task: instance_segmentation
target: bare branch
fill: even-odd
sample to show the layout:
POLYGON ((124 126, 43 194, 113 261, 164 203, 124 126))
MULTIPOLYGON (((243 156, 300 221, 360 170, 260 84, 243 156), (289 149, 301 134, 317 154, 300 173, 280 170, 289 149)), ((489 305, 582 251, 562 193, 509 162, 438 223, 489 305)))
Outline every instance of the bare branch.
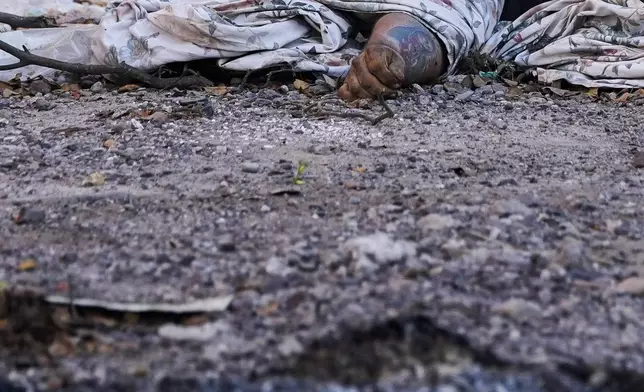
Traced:
POLYGON ((390 106, 386 103, 383 93, 379 93, 377 98, 379 103, 383 108, 386 112, 371 120, 372 125, 376 125, 377 124, 383 120, 389 118, 393 118, 395 114, 394 113, 390 106))
POLYGON ((16 15, 8 13, 0 12, 0 23, 8 24, 10 26, 14 29, 21 28, 50 28, 59 27, 53 18, 49 18, 44 16, 30 17, 23 17, 16 15))
POLYGON ((352 118, 361 118, 367 121, 373 125, 376 125, 385 119, 394 117, 395 114, 389 105, 386 103, 385 98, 381 92, 377 98, 380 105, 386 111, 380 115, 373 117, 363 112, 355 110, 343 111, 332 110, 324 108, 324 104, 337 102, 339 99, 323 99, 317 100, 306 106, 299 102, 290 102, 286 103, 298 107, 299 105, 299 110, 290 111, 293 115, 303 115, 310 114, 319 118, 329 117, 352 118))
POLYGON ((129 77, 146 86, 158 89, 177 88, 188 88, 208 86, 212 84, 210 80, 198 75, 184 75, 174 78, 162 78, 156 77, 138 69, 128 65, 124 62, 117 65, 94 65, 74 63, 69 63, 32 54, 26 50, 19 49, 5 42, 0 40, 0 50, 1 50, 17 58, 19 62, 12 64, 0 66, 0 70, 8 70, 20 68, 29 65, 35 65, 54 69, 66 72, 87 75, 104 75, 111 74, 129 77))

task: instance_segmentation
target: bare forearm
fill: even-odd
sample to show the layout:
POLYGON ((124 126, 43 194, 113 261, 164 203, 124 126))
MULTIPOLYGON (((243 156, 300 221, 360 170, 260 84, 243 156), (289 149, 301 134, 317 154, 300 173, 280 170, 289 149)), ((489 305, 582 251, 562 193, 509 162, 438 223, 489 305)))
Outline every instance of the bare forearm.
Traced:
POLYGON ((423 84, 429 84, 436 81, 445 71, 447 63, 446 53, 439 39, 417 19, 410 15, 402 13, 393 13, 382 16, 375 24, 368 42, 363 52, 352 60, 351 68, 338 93, 341 98, 350 101, 362 98, 372 98, 393 92, 397 89, 416 83, 423 84))
POLYGON ((396 61, 391 64, 399 63, 401 68, 395 73, 402 76, 401 85, 406 86, 415 83, 423 84, 432 82, 444 73, 447 63, 446 53, 440 40, 420 22, 411 15, 400 13, 393 13, 384 16, 377 22, 367 45, 380 45, 389 47, 399 54, 402 61, 396 61))

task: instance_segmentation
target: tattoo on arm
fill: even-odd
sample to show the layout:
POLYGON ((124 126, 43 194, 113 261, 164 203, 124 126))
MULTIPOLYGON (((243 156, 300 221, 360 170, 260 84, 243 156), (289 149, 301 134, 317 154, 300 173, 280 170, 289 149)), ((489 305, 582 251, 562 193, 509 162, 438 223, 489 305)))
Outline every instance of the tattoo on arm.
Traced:
POLYGON ((445 62, 442 44, 438 38, 430 31, 420 23, 417 22, 404 25, 398 25, 391 28, 386 32, 386 36, 394 46, 398 48, 398 52, 405 62, 404 79, 403 83, 407 85, 415 83, 426 83, 436 79, 442 74, 445 62))

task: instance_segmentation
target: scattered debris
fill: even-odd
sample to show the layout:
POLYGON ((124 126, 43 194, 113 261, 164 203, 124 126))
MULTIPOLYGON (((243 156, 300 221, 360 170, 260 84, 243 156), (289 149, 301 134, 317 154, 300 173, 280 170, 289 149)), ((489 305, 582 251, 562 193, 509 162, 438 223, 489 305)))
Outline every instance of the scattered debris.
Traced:
POLYGON ((217 323, 204 323, 206 324, 191 326, 184 326, 173 324, 165 324, 158 328, 158 334, 163 338, 175 340, 204 342, 212 339, 220 332, 221 328, 217 323))
POLYGON ((501 304, 497 305, 493 308, 493 312, 507 316, 518 322, 524 322, 533 319, 540 318, 542 315, 542 310, 539 305, 533 302, 518 298, 512 298, 501 304))
POLYGON ((108 139, 103 142, 103 147, 106 149, 110 149, 116 146, 116 141, 113 139, 108 139))
POLYGON ((278 346, 278 350, 283 356, 288 357, 302 353, 304 349, 303 345, 299 341, 299 340, 292 336, 287 336, 278 346))
POLYGON ((299 79, 296 79, 293 83, 294 88, 299 91, 303 91, 309 88, 310 87, 309 83, 299 79))
POLYGON ((148 120, 152 123, 157 125, 161 125, 166 123, 167 122, 169 118, 167 114, 161 111, 158 111, 153 113, 146 119, 148 120))
POLYGON ((373 125, 375 125, 388 118, 393 118, 395 114, 389 105, 385 100, 386 97, 380 94, 377 99, 380 106, 384 109, 384 113, 374 117, 362 111, 357 110, 343 111, 332 110, 324 108, 324 105, 330 103, 337 103, 342 105, 346 108, 348 104, 341 100, 337 99, 333 100, 325 99, 316 101, 306 106, 305 106, 291 102, 289 104, 296 106, 300 106, 301 110, 291 111, 292 115, 296 117, 301 117, 307 114, 311 114, 318 118, 334 117, 347 118, 361 118, 367 121, 373 125))
POLYGON ((640 295, 644 295, 644 277, 630 277, 618 283, 613 289, 613 293, 620 294, 640 295))
POLYGON ((177 304, 170 304, 162 303, 154 304, 113 302, 100 300, 79 298, 70 298, 66 296, 51 295, 44 298, 48 304, 61 305, 72 305, 76 307, 101 308, 106 310, 113 311, 131 313, 159 312, 166 313, 184 314, 191 313, 203 313, 220 312, 226 310, 232 301, 234 297, 230 295, 177 304))
POLYGON ((412 242, 401 240, 395 240, 385 233, 378 232, 371 235, 353 238, 344 243, 341 248, 341 252, 345 254, 349 259, 355 261, 357 269, 374 270, 386 264, 405 260, 416 256, 416 244, 412 242))
POLYGON ((424 232, 437 230, 441 230, 454 227, 459 223, 455 219, 448 215, 430 214, 418 220, 417 224, 420 229, 424 232))
POLYGON ((21 271, 30 271, 35 270, 37 266, 37 262, 35 259, 31 258, 27 258, 22 260, 21 260, 18 265, 18 270, 21 271))
POLYGON ((24 207, 22 207, 19 211, 13 218, 14 222, 19 225, 28 224, 36 224, 44 222, 46 218, 46 214, 45 211, 39 209, 24 207))
POLYGON ((295 271, 293 268, 289 267, 287 263, 282 259, 275 256, 270 257, 266 263, 265 269, 266 273, 273 275, 281 276, 283 277, 293 273, 295 271))
POLYGON ((87 187, 97 186, 101 186, 105 184, 105 175, 99 172, 93 172, 83 181, 82 186, 87 187))
POLYGON ((246 161, 241 164, 241 168, 242 172, 249 173, 253 173, 253 174, 257 173, 261 170, 261 166, 257 163, 256 162, 246 161))

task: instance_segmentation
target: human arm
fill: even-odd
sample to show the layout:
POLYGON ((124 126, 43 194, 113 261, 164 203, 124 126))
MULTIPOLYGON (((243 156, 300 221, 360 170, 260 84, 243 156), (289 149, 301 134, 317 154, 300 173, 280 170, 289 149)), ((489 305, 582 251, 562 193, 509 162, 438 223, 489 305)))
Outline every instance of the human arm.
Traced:
POLYGON ((353 59, 350 71, 338 93, 341 98, 350 101, 361 98, 372 98, 382 93, 390 93, 398 89, 415 83, 422 84, 431 83, 444 73, 448 63, 445 49, 439 38, 417 19, 409 14, 401 13, 390 13, 380 18, 375 24, 368 42, 360 55, 353 59))

